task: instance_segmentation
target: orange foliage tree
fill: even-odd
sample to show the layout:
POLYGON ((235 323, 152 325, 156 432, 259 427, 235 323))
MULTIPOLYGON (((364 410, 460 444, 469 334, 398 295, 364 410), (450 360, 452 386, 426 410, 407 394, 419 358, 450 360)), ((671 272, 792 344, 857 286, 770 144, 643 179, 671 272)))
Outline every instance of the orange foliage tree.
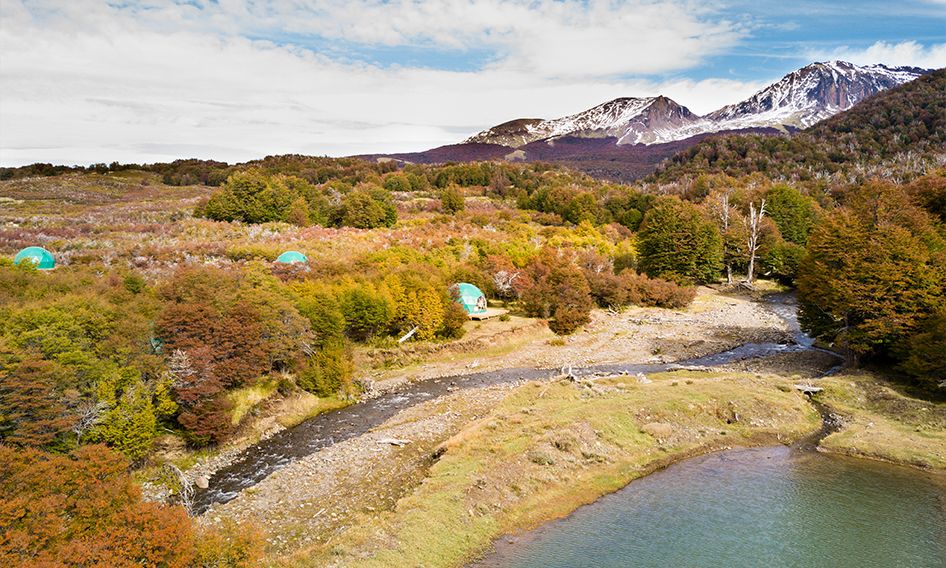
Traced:
POLYGON ((41 568, 91 566, 104 566, 117 568, 218 566, 247 567, 258 565, 262 555, 262 543, 258 536, 249 532, 230 534, 228 540, 214 534, 201 534, 183 508, 142 501, 139 490, 127 472, 128 461, 101 445, 89 445, 71 452, 68 456, 52 455, 36 450, 0 446, 0 565, 12 568, 26 567, 41 568))

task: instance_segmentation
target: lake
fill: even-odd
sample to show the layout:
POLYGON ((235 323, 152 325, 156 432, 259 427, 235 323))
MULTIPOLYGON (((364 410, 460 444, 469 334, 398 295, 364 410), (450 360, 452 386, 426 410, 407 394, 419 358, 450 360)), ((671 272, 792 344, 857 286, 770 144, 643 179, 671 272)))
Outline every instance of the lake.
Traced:
POLYGON ((496 553, 476 564, 474 568, 622 568, 645 567, 690 568, 796 568, 946 568, 946 478, 883 463, 781 447, 735 449, 687 460, 634 482, 563 519, 525 534, 504 537, 496 543, 496 553))

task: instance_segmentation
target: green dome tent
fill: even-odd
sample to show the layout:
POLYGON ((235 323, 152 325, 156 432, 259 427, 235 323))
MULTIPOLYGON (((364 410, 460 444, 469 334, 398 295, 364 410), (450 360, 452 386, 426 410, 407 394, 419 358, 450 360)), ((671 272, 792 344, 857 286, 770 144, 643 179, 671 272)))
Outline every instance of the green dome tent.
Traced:
POLYGON ((451 291, 456 301, 461 304, 467 313, 472 314, 484 313, 487 309, 487 304, 486 299, 482 291, 475 286, 467 283, 459 283, 451 287, 451 291))
POLYGON ((288 251, 281 254, 276 260, 278 262, 285 263, 306 262, 307 259, 302 253, 294 251, 288 251))
POLYGON ((35 264, 37 268, 45 270, 55 268, 55 260, 51 253, 40 247, 32 246, 22 250, 15 256, 14 263, 18 264, 22 261, 27 260, 35 264))

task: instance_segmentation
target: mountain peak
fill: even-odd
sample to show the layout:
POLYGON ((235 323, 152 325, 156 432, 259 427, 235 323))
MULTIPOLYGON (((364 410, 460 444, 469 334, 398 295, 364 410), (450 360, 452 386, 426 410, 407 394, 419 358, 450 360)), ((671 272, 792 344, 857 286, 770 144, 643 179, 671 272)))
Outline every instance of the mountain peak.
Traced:
POLYGON ((484 131, 468 139, 464 143, 489 143, 517 147, 543 139, 553 139, 566 135, 593 138, 615 137, 619 139, 618 144, 651 143, 671 140, 662 133, 678 129, 698 121, 698 117, 689 110, 664 96, 651 97, 624 97, 611 100, 583 112, 553 120, 521 119, 507 122, 484 131))
POLYGON ((719 124, 720 129, 755 127, 775 127, 781 129, 792 127, 802 129, 851 107, 866 97, 910 81, 928 72, 922 69, 901 67, 890 68, 884 65, 859 66, 843 61, 831 61, 814 63, 790 73, 775 83, 758 92, 748 99, 734 105, 729 105, 706 116, 719 124))

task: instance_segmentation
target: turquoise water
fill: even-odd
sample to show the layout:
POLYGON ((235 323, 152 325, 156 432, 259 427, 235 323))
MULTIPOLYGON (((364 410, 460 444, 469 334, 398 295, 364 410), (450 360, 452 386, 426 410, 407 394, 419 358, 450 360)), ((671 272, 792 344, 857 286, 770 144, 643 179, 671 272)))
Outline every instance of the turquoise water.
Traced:
POLYGON ((639 480, 564 519, 523 535, 507 537, 496 543, 497 553, 474 566, 478 568, 622 568, 645 567, 688 568, 847 568, 946 568, 946 480, 915 470, 873 462, 777 447, 732 450, 689 460, 639 480))

